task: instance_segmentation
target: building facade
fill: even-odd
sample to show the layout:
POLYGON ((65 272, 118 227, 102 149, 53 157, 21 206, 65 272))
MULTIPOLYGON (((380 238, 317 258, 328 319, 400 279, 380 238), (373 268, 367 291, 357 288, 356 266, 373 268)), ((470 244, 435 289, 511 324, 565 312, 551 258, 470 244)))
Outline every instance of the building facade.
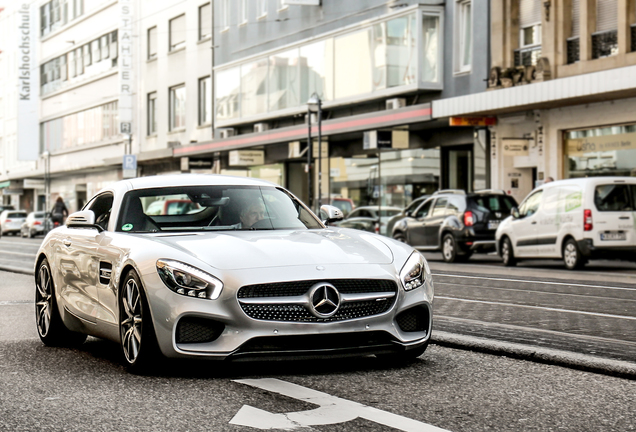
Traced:
POLYGON ((521 201, 535 186, 550 177, 557 179, 592 176, 636 176, 636 2, 632 0, 569 0, 558 2, 534 0, 492 0, 491 5, 491 53, 492 61, 487 92, 433 102, 433 117, 440 118, 459 116, 497 116, 497 125, 491 128, 490 151, 493 187, 502 188, 521 201))

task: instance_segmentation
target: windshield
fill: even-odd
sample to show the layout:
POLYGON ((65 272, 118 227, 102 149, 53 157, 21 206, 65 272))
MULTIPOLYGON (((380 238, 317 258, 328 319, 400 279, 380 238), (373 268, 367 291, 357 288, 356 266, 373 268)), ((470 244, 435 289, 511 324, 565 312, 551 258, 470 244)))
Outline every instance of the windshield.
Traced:
POLYGON ((517 205, 513 197, 506 195, 480 195, 472 198, 473 203, 474 202, 477 207, 479 211, 488 212, 501 212, 509 214, 510 210, 517 205))
POLYGON ((175 188, 157 188, 132 191, 126 194, 122 203, 121 211, 116 230, 122 232, 200 231, 251 230, 266 230, 323 228, 319 221, 295 199, 283 190, 273 187, 241 186, 187 186, 175 188))

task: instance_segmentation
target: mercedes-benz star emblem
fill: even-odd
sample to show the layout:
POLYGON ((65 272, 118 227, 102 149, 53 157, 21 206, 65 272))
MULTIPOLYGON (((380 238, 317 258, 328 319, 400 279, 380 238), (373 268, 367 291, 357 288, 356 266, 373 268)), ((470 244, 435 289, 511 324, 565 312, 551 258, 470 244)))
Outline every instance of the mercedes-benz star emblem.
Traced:
POLYGON ((312 314, 318 318, 328 318, 334 315, 338 310, 341 301, 340 294, 336 288, 331 284, 322 282, 312 286, 309 292, 309 309, 312 314))

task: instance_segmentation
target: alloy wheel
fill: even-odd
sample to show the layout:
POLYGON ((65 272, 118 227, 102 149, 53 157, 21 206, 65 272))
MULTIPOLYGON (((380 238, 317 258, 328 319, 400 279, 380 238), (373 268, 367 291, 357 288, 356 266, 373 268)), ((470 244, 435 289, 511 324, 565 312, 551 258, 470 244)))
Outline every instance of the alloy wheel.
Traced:
POLYGON ((448 237, 444 240, 443 249, 443 253, 444 257, 447 261, 452 259, 453 258, 454 248, 454 244, 452 238, 448 237))
POLYGON ((131 277, 126 283, 123 293, 122 303, 123 307, 123 314, 120 326, 122 348, 127 361, 132 364, 137 358, 140 352, 142 337, 142 303, 138 283, 131 277))
POLYGON ((44 265, 40 266, 36 283, 36 318, 38 331, 41 337, 46 337, 49 331, 51 323, 51 315, 53 306, 52 297, 52 288, 51 275, 48 266, 44 265))
POLYGON ((576 266, 578 259, 578 252, 574 243, 568 242, 565 247, 564 254, 564 259, 566 264, 569 268, 573 268, 576 266))

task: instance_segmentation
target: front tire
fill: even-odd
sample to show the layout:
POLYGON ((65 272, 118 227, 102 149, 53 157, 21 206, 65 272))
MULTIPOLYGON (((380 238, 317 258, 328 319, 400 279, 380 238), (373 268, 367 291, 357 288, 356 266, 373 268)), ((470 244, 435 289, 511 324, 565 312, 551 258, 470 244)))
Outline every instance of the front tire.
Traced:
POLYGON ((568 270, 574 270, 582 268, 585 264, 585 260, 582 255, 575 240, 571 238, 564 243, 563 249, 563 258, 565 266, 568 270))
POLYGON ((149 306, 138 275, 135 271, 131 269, 125 277, 119 299, 120 344, 124 361, 129 370, 137 373, 149 367, 152 360, 160 356, 152 323, 149 306))
POLYGON ((501 248, 501 257, 505 266, 510 267, 516 265, 517 261, 514 255, 512 244, 509 238, 505 237, 502 243, 501 248))
POLYGON ((54 284, 51 275, 50 266, 46 258, 40 263, 36 276, 35 304, 36 306, 36 324, 39 336, 42 342, 48 346, 69 346, 80 345, 85 341, 87 336, 84 334, 73 332, 67 329, 61 318, 55 297, 54 284))

